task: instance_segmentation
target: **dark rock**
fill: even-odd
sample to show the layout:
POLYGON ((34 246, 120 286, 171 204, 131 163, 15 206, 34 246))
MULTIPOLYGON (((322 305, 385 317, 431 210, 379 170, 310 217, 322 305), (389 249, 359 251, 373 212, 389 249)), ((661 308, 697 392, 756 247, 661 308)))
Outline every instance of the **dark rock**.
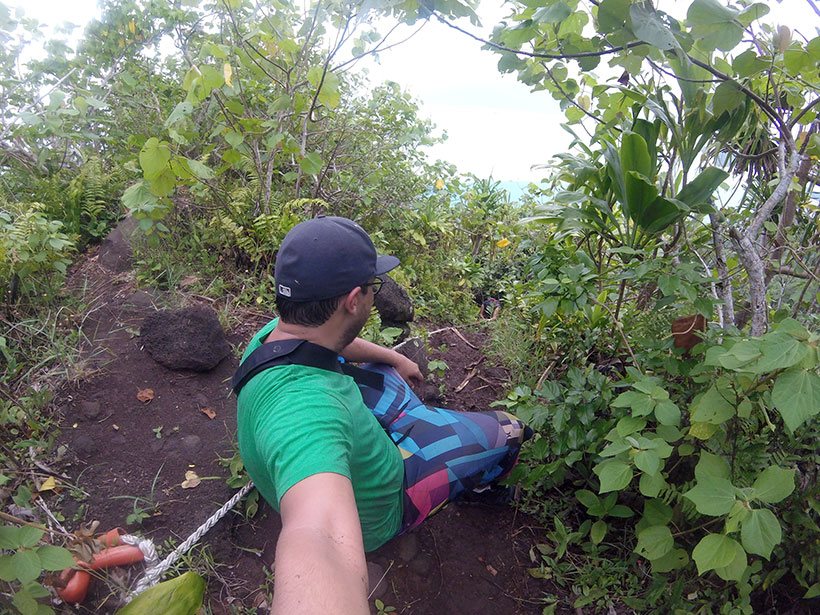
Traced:
POLYGON ((387 583, 383 580, 384 568, 375 562, 367 562, 368 580, 369 591, 372 599, 378 599, 384 596, 387 589, 387 583))
POLYGON ((189 453, 197 453, 202 447, 202 441, 200 437, 194 434, 190 434, 182 437, 181 442, 184 449, 189 453))
POLYGON ((150 315, 144 320, 140 333, 145 349, 152 358, 169 369, 185 369, 203 372, 211 370, 230 353, 231 349, 216 314, 212 309, 202 306, 196 306, 177 310, 163 310, 150 315))
POLYGON ((80 405, 80 410, 84 417, 90 420, 95 420, 100 416, 101 410, 100 403, 96 401, 83 401, 80 405))
POLYGON ((443 397, 438 387, 434 384, 428 383, 424 387, 421 397, 422 401, 428 404, 432 404, 433 405, 441 403, 443 401, 443 397))
POLYGON ((423 375, 426 377, 428 373, 428 358, 425 346, 421 340, 417 338, 414 338, 407 341, 397 349, 397 352, 417 363, 423 375))
POLYGON ((133 235, 137 228, 137 221, 129 215, 121 221, 109 234, 101 245, 99 253, 99 262, 107 269, 115 273, 119 273, 130 270, 132 265, 133 253, 131 242, 133 235))
POLYGON ((84 458, 90 457, 96 453, 98 449, 97 441, 85 434, 81 434, 73 442, 72 447, 79 457, 84 458))
POLYGON ((399 285, 388 275, 383 275, 384 283, 379 293, 375 298, 375 306, 379 313, 383 323, 389 322, 394 326, 398 326, 398 323, 405 323, 413 320, 414 316, 412 303, 406 290, 399 285))
POLYGON ((398 539, 398 557, 405 562, 410 562, 415 557, 418 552, 418 539, 414 533, 409 533, 402 536, 398 539))

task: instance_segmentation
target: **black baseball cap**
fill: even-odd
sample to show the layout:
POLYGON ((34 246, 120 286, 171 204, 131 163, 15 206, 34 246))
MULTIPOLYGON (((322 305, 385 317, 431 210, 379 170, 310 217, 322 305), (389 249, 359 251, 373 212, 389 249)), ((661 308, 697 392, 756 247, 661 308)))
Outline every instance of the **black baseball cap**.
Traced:
POLYGON ((289 231, 280 245, 275 264, 275 279, 278 295, 296 302, 318 301, 342 295, 382 274, 386 273, 399 265, 399 259, 393 256, 378 255, 370 237, 358 224, 344 217, 321 216, 298 224, 289 231))

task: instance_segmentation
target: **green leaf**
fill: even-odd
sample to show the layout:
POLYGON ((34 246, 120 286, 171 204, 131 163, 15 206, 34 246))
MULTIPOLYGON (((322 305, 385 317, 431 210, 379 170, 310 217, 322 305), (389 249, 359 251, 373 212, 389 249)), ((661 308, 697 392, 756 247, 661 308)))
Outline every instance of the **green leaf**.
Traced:
POLYGON ((20 528, 12 526, 5 526, 0 526, 0 549, 6 549, 11 550, 15 549, 21 545, 20 534, 20 528))
POLYGON ((43 606, 38 603, 33 595, 25 588, 21 588, 19 591, 15 592, 12 598, 12 603, 22 615, 41 615, 40 607, 43 606))
MULTIPOLYGON (((589 511, 596 509, 603 513, 600 500, 592 491, 581 489, 575 492, 576 499, 589 511)), ((597 513, 589 513, 595 516, 599 516, 597 513)))
POLYGON ((654 525, 644 529, 637 534, 638 540, 635 550, 637 554, 650 560, 655 560, 661 558, 674 548, 674 539, 668 526, 664 525, 654 525))
POLYGON ((12 555, 0 555, 0 580, 9 582, 16 579, 16 571, 12 559, 12 555))
POLYGON ((139 594, 134 600, 118 611, 116 615, 152 615, 159 613, 166 615, 195 615, 202 605, 205 591, 205 581, 197 573, 189 571, 180 576, 161 583, 139 594))
POLYGON ((733 540, 730 548, 732 551, 732 558, 729 564, 722 567, 716 567, 715 571, 720 578, 727 581, 740 581, 747 567, 747 560, 746 553, 740 544, 733 540))
MULTIPOLYGON (((714 383, 706 392, 696 397, 690 410, 691 419, 693 423, 709 423, 715 425, 719 425, 732 418, 735 414, 735 408, 716 386, 714 383)), ((733 395, 730 390, 725 393, 733 395)))
POLYGON ((814 372, 793 367, 781 374, 777 379, 772 390, 772 401, 789 429, 793 432, 805 422, 820 413, 820 377, 814 372))
POLYGON ((603 34, 615 32, 626 27, 626 21, 630 8, 631 0, 603 0, 599 3, 597 13, 598 31, 603 34))
POLYGON ((741 42, 744 27, 735 19, 740 13, 714 0, 694 0, 687 11, 687 21, 691 27, 693 36, 699 40, 699 44, 703 50, 708 51, 719 49, 723 51, 730 51, 741 42))
POLYGON ((780 523, 774 514, 769 509, 752 509, 749 514, 743 522, 741 530, 741 539, 744 549, 749 553, 755 554, 769 559, 773 548, 782 541, 782 531, 780 523))
POLYGON ((616 425, 616 430, 619 435, 623 437, 642 430, 646 425, 646 421, 643 419, 630 416, 621 418, 616 425))
POLYGON ((236 148, 243 143, 244 139, 243 135, 237 132, 233 131, 229 131, 225 133, 224 137, 226 141, 231 147, 236 148))
POLYGON ((693 549, 692 557, 696 563, 698 570, 698 574, 701 575, 710 570, 727 567, 735 560, 737 553, 737 548, 741 546, 734 540, 725 535, 715 534, 708 534, 700 540, 697 546, 693 549))
POLYGON ((661 472, 654 475, 644 474, 640 475, 639 484, 639 492, 646 497, 653 498, 658 496, 663 488, 666 486, 666 482, 661 472))
POLYGON ((697 210, 701 206, 705 204, 714 192, 728 176, 727 172, 714 166, 710 166, 705 169, 696 177, 692 180, 678 193, 676 198, 692 209, 697 210))
POLYGON ((673 516, 673 511, 671 507, 660 499, 649 499, 644 501, 643 521, 650 525, 667 525, 671 520, 673 516))
POLYGON ((303 172, 309 175, 315 175, 319 173, 324 163, 318 153, 310 152, 298 162, 303 172))
POLYGON ((681 414, 679 407, 671 401, 668 400, 664 401, 658 402, 654 410, 655 415, 658 421, 662 425, 671 425, 676 426, 680 424, 681 414))
POLYGON ((693 502, 700 513, 711 516, 721 516, 729 513, 736 500, 736 489, 728 480, 708 476, 706 481, 699 481, 695 486, 683 495, 693 502))
POLYGON ((533 21, 540 23, 556 24, 563 21, 572 14, 572 10, 563 2, 559 0, 558 2, 542 7, 535 11, 532 17, 533 21))
POLYGON ((17 578, 20 582, 25 584, 38 578, 43 570, 40 561, 39 557, 35 551, 28 549, 24 549, 16 552, 12 557, 12 563, 15 569, 15 573, 17 578))
POLYGON ((732 66, 735 73, 738 77, 749 77, 763 71, 768 67, 768 63, 758 58, 754 50, 750 49, 736 56, 732 62, 732 66))
POLYGON ((619 396, 611 402, 612 407, 621 408, 631 408, 633 417, 639 417, 649 415, 653 410, 655 403, 650 396, 640 392, 634 391, 627 391, 619 396))
POLYGON ((810 347, 784 332, 776 331, 766 335, 761 339, 760 350, 763 355, 752 367, 751 371, 758 374, 767 373, 779 369, 786 369, 802 362, 809 355, 810 347))
POLYGON ((660 459, 657 453, 651 450, 647 450, 645 451, 641 451, 634 456, 634 462, 636 467, 643 472, 650 475, 656 475, 659 471, 661 466, 660 459))
POLYGON ((193 174, 200 179, 211 179, 214 177, 214 173, 209 167, 195 159, 186 159, 188 166, 193 174))
POLYGON ((766 469, 758 476, 753 485, 753 489, 755 493, 755 498, 763 502, 772 504, 782 501, 794 491, 795 485, 793 469, 787 469, 776 466, 771 466, 766 469))
POLYGON ((705 482, 711 477, 730 480, 730 466, 727 460, 721 456, 715 455, 707 451, 702 451, 700 455, 698 463, 695 468, 695 476, 697 480, 705 482))
POLYGON ((594 471, 598 476, 600 481, 600 486, 599 493, 603 493, 620 490, 628 486, 632 479, 633 475, 632 468, 627 464, 621 461, 615 460, 607 460, 595 466, 594 471))
POLYGON ((662 50, 670 50, 679 46, 675 37, 670 29, 661 19, 658 13, 650 3, 637 3, 630 6, 630 15, 632 26, 632 30, 639 39, 662 50))
POLYGON ((592 526, 590 532, 590 537, 593 543, 597 545, 601 543, 605 536, 608 528, 606 523, 602 520, 597 520, 592 526))
POLYGON ((674 549, 661 557, 651 562, 652 572, 664 573, 683 568, 688 564, 689 560, 687 552, 683 549, 674 549))
POLYGON ((76 563, 70 551, 64 548, 50 545, 44 545, 37 549, 37 554, 40 560, 43 569, 49 571, 60 571, 67 568, 73 567, 76 563))
POLYGON ((19 528, 18 533, 19 546, 24 547, 33 547, 41 540, 44 534, 44 531, 30 526, 23 526, 19 528))
POLYGON ((645 209, 636 215, 635 220, 638 225, 648 234, 656 234, 665 230, 685 213, 686 209, 678 204, 675 199, 669 199, 658 196, 645 209))
POLYGON ((743 97, 735 84, 729 81, 726 81, 717 86, 713 95, 712 104, 712 112, 716 117, 727 111, 731 111, 745 102, 743 97))
POLYGON ((786 318, 778 323, 775 330, 779 333, 783 333, 801 341, 807 341, 810 339, 810 335, 807 329, 799 322, 791 318, 786 318))
POLYGON ((152 180, 158 177, 170 167, 168 167, 171 157, 171 153, 167 143, 160 142, 157 138, 153 137, 148 139, 142 148, 139 154, 139 162, 144 174, 145 179, 152 180))

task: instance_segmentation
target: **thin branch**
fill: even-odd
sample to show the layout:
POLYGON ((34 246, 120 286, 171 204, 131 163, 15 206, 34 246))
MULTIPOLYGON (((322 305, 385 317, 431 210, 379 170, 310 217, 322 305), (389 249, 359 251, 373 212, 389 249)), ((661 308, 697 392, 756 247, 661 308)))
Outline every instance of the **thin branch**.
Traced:
POLYGON ((809 111, 820 102, 820 96, 811 102, 806 106, 796 115, 789 121, 788 126, 792 127, 809 111))

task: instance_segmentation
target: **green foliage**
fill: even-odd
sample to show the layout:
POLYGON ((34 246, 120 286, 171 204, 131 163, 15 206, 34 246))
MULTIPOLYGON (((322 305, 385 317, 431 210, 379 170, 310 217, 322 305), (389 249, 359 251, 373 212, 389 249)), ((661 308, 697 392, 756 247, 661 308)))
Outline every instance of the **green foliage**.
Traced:
POLYGON ((17 612, 23 615, 36 615, 53 613, 53 608, 39 601, 51 595, 38 580, 44 572, 54 572, 75 566, 75 561, 70 551, 61 547, 41 543, 45 531, 29 526, 16 526, 2 525, 0 529, 0 579, 12 592, 12 604, 17 612))
POLYGON ((128 604, 117 611, 117 615, 147 615, 161 612, 170 615, 194 615, 199 612, 204 600, 206 585, 205 580, 195 572, 190 571, 171 579, 160 583, 144 591, 128 604))

